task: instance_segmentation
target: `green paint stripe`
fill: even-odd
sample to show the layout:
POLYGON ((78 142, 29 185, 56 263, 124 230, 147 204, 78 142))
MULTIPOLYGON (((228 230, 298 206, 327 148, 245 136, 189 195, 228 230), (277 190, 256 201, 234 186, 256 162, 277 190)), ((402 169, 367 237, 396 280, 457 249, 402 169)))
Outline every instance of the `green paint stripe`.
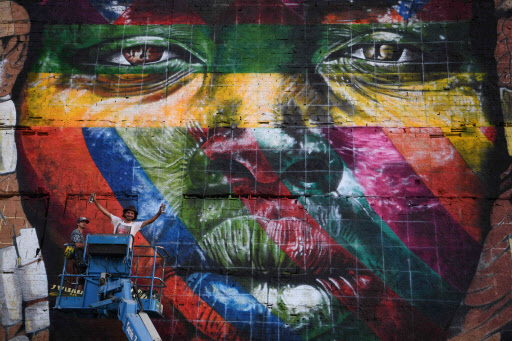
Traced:
POLYGON ((351 49, 359 44, 385 43, 402 45, 425 54, 432 54, 429 58, 446 61, 446 49, 450 50, 450 61, 464 65, 474 65, 469 54, 469 31, 467 23, 419 23, 405 26, 387 24, 357 25, 308 25, 302 26, 280 25, 255 25, 251 24, 218 26, 184 25, 161 26, 157 25, 139 26, 95 25, 54 25, 44 27, 42 48, 37 61, 32 68, 32 72, 83 74, 114 74, 163 73, 191 70, 197 72, 240 73, 266 73, 270 72, 301 73, 311 69, 326 58, 342 51, 345 58, 352 53, 351 49), (146 44, 155 45, 169 50, 171 63, 163 60, 143 66, 118 65, 114 58, 122 49, 146 44), (436 49, 440 52, 431 53, 436 49))

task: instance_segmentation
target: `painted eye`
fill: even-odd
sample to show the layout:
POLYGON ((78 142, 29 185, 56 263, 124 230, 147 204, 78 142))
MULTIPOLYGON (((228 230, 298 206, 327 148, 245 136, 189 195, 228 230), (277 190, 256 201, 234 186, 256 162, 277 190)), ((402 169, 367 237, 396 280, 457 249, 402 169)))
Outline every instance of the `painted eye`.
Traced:
POLYGON ((189 52, 179 47, 174 47, 172 52, 166 47, 155 45, 137 45, 131 47, 125 48, 105 58, 105 62, 125 66, 136 66, 152 64, 174 60, 180 60, 189 63, 197 63, 201 61, 198 58, 189 52))
POLYGON ((370 61, 395 62, 409 62, 414 61, 421 60, 421 54, 412 50, 412 48, 393 44, 372 44, 374 45, 358 46, 357 45, 352 49, 353 53, 352 52, 351 56, 357 58, 370 61))

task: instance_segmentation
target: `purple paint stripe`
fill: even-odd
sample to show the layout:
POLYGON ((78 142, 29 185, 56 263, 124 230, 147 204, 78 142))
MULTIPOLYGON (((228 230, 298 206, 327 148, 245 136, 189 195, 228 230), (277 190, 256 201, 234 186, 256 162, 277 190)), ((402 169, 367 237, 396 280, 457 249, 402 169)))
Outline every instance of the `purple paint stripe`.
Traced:
POLYGON ((366 198, 375 211, 411 251, 445 279, 460 290, 465 290, 468 286, 479 258, 481 247, 448 212, 412 168, 381 129, 377 127, 359 127, 355 128, 334 128, 324 129, 323 134, 337 151, 349 168, 353 170, 358 183, 363 187, 366 198))
POLYGON ((50 0, 45 5, 52 7, 49 11, 48 16, 50 22, 64 24, 108 24, 108 21, 86 0, 74 0, 67 2, 64 5, 61 1, 55 0, 50 0))

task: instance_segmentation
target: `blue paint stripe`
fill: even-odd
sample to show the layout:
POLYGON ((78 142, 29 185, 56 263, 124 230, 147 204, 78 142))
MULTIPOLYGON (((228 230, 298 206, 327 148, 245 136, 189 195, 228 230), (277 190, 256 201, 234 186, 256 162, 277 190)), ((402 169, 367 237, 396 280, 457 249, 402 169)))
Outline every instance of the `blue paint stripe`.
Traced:
POLYGON ((249 293, 239 289, 236 282, 228 277, 216 274, 206 273, 193 273, 187 279, 187 283, 192 289, 197 294, 208 304, 223 315, 225 319, 239 330, 249 336, 251 340, 267 340, 272 341, 276 340, 289 341, 302 340, 299 336, 295 334, 291 330, 289 325, 285 324, 277 317, 271 313, 269 309, 262 305, 249 293))
POLYGON ((388 0, 388 3, 393 4, 393 8, 406 20, 407 20, 411 17, 425 5, 431 0, 388 0))
MULTIPOLYGON (((157 212, 161 203, 168 205, 163 197, 153 184, 131 152, 114 128, 83 128, 84 137, 90 153, 95 163, 117 197, 130 197, 135 193, 138 198, 138 202, 142 203, 138 208, 141 213, 140 220, 148 219, 157 212)), ((150 228, 146 227, 141 230, 142 235, 152 245, 162 246, 170 255, 170 265, 176 268, 181 267, 197 269, 209 268, 215 264, 201 248, 194 238, 173 211, 170 208, 152 224, 150 228)))
POLYGON ((107 0, 88 0, 91 5, 106 19, 111 23, 118 19, 132 4, 136 0, 123 0, 119 1, 119 0, 115 1, 107 0))
MULTIPOLYGON (((206 302, 226 320, 233 324, 237 328, 253 338, 260 340, 275 340, 277 333, 282 334, 280 340, 300 340, 302 339, 291 331, 290 327, 273 314, 235 281, 227 276, 208 274, 200 276, 193 274, 187 280, 188 284, 198 296, 206 302)), ((156 212, 162 202, 167 203, 161 194, 151 181, 143 169, 117 132, 115 128, 83 128, 83 135, 90 153, 96 165, 113 191, 116 197, 131 196, 136 193, 141 204, 141 219, 147 219, 152 215, 146 216, 148 212, 156 212)), ((159 217, 155 222, 140 230, 144 237, 150 244, 164 247, 171 257, 171 266, 176 268, 191 267, 195 270, 218 268, 202 249, 174 212, 169 207, 164 215, 159 217)))

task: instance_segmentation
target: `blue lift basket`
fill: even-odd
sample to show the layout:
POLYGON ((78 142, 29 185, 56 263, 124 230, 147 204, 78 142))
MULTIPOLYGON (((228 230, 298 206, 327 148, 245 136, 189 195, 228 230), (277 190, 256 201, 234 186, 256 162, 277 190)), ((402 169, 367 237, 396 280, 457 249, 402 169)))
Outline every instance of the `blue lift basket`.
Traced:
POLYGON ((78 312, 90 317, 103 317, 118 318, 123 324, 123 329, 129 340, 134 341, 156 341, 161 340, 149 317, 162 317, 163 308, 161 303, 162 291, 165 286, 164 278, 165 272, 165 260, 168 254, 162 247, 140 246, 133 246, 134 238, 129 234, 89 234, 86 239, 83 262, 88 266, 84 274, 68 273, 65 269, 70 266, 65 258, 59 291, 54 309, 78 312), (65 283, 77 286, 79 282, 83 282, 83 296, 72 296, 62 291, 65 283))

